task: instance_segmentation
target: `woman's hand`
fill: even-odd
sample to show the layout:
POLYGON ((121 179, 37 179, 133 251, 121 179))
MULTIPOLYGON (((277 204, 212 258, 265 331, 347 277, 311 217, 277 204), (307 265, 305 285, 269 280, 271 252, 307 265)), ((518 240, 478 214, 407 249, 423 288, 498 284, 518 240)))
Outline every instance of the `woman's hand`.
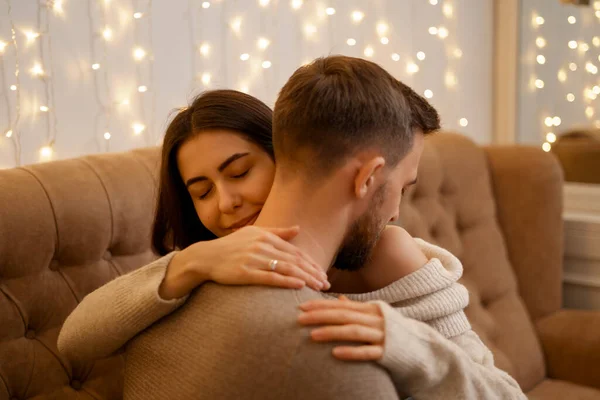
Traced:
POLYGON ((300 306, 302 312, 298 318, 299 323, 306 326, 317 325, 323 325, 311 331, 312 340, 319 342, 341 341, 350 342, 357 342, 358 346, 338 346, 333 349, 333 355, 340 360, 355 361, 372 361, 381 359, 384 351, 385 331, 384 317, 378 305, 373 303, 363 303, 350 300, 342 295, 338 300, 317 300, 304 303, 300 306))
POLYGON ((263 285, 287 288, 300 288, 306 285, 316 290, 325 290, 330 287, 325 274, 308 255, 288 242, 299 233, 299 227, 283 228, 266 228, 247 226, 229 235, 215 240, 200 242, 191 245, 174 256, 169 265, 164 279, 159 289, 159 295, 165 299, 179 298, 189 293, 197 286, 207 281, 212 281, 227 285, 263 285), (271 269, 271 260, 277 260, 275 270, 271 269))

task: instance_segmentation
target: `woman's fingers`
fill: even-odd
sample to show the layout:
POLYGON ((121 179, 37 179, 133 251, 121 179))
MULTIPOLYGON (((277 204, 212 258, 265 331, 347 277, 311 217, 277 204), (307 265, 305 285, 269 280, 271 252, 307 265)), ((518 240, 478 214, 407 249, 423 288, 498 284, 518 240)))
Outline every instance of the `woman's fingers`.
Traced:
POLYGON ((382 344, 385 336, 382 330, 358 324, 345 324, 347 325, 333 326, 326 326, 312 330, 311 335, 312 339, 320 342, 337 341, 356 342, 372 344, 382 344))
POLYGON ((301 279, 273 273, 256 269, 248 270, 247 280, 249 285, 260 285, 277 287, 286 288, 299 289, 305 286, 305 281, 301 279))
POLYGON ((346 309, 322 309, 300 313, 298 318, 298 322, 303 325, 335 325, 358 324, 383 330, 384 324, 382 317, 368 313, 346 309))
MULTIPOLYGON (((273 274, 286 275, 284 276, 299 278, 306 282, 309 286, 315 290, 320 290, 324 288, 323 282, 312 275, 304 269, 293 262, 283 261, 279 258, 274 270, 270 269, 270 258, 265 258, 258 262, 262 265, 262 269, 268 271, 273 274)), ((282 258, 285 256, 281 253, 278 257, 282 258)))
POLYGON ((316 263, 309 255, 299 249, 295 246, 279 237, 275 235, 269 235, 268 240, 271 245, 278 250, 284 252, 293 256, 300 256, 307 264, 315 269, 323 279, 327 280, 327 275, 316 263))
POLYGON ((379 345, 368 345, 366 346, 341 346, 335 347, 332 351, 333 356, 338 359, 345 361, 373 361, 380 360, 383 356, 384 351, 383 346, 379 345))
POLYGON ((378 305, 373 303, 363 303, 350 300, 343 295, 344 299, 340 298, 340 300, 311 300, 300 305, 299 308, 304 311, 310 311, 330 309, 339 309, 352 310, 380 316, 382 315, 378 305))
POLYGON ((278 260, 274 272, 290 276, 294 276, 303 279, 315 290, 327 290, 330 286, 326 276, 321 270, 311 265, 297 256, 267 245, 262 249, 261 253, 264 258, 262 261, 257 257, 258 268, 270 270, 270 264, 271 260, 278 260))

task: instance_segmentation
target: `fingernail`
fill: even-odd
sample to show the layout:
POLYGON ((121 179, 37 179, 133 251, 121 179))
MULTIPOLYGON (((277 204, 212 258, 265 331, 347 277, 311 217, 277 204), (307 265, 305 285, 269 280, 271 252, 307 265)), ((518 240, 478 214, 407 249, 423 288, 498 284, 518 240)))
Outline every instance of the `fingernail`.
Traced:
POLYGON ((319 288, 317 289, 322 289, 323 287, 323 283, 315 279, 313 279, 313 283, 319 288))
POLYGON ((331 288, 331 284, 327 281, 324 281, 324 286, 325 290, 327 290, 331 288))

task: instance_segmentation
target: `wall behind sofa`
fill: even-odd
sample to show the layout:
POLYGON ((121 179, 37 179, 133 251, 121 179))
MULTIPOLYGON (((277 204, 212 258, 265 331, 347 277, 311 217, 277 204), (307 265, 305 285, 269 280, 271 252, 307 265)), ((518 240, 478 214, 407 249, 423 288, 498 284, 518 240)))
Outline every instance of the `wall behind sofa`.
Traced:
POLYGON ((427 97, 440 110, 445 128, 461 131, 482 144, 491 141, 492 1, 452 0, 269 0, 52 0, 1 0, 0 5, 0 168, 108 151, 118 151, 159 144, 172 109, 184 106, 193 95, 210 88, 231 88, 247 91, 272 106, 279 89, 298 66, 318 56, 338 53, 371 59, 427 97), (10 32, 15 30, 16 48, 10 32))

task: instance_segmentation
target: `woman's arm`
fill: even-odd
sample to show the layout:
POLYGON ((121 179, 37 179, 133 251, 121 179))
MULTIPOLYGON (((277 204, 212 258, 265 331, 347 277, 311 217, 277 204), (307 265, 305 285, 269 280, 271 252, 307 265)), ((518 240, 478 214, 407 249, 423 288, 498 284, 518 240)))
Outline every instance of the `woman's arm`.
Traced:
POLYGON ((194 244, 182 251, 171 253, 150 264, 112 281, 86 296, 66 320, 61 330, 58 340, 58 350, 71 361, 87 361, 105 357, 115 352, 136 335, 161 318, 173 312, 185 302, 189 293, 208 279, 222 284, 239 285, 253 284, 293 288, 301 288, 306 284, 316 289, 329 286, 326 278, 313 262, 287 241, 298 233, 298 228, 280 229, 269 229, 253 227, 246 227, 224 238, 194 244), (276 271, 269 270, 270 259, 278 259, 276 271))

